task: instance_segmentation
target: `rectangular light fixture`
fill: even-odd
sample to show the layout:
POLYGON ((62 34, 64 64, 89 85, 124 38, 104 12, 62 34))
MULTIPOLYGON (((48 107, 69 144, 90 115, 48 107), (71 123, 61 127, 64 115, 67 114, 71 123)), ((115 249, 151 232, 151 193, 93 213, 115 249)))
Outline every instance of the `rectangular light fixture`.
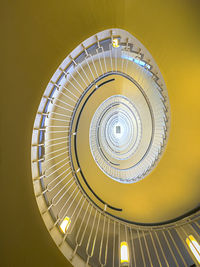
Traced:
POLYGON ((66 233, 68 228, 69 228, 71 221, 71 219, 70 218, 66 216, 65 218, 60 225, 60 228, 64 234, 66 233))
POLYGON ((119 42, 117 38, 115 39, 113 39, 112 44, 112 45, 114 48, 118 48, 119 46, 119 42))
POLYGON ((127 242, 123 241, 122 243, 121 241, 121 264, 124 265, 128 264, 129 262, 129 255, 128 246, 127 242))
POLYGON ((189 235, 187 239, 186 237, 186 242, 188 246, 197 260, 200 265, 200 246, 196 240, 193 236, 194 235, 189 235))

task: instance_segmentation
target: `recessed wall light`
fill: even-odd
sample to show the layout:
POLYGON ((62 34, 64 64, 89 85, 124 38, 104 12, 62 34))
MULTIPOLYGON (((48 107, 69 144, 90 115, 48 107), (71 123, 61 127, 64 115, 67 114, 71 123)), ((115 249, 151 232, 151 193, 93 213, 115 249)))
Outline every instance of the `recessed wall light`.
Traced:
POLYGON ((129 262, 129 256, 128 243, 124 241, 122 242, 121 243, 121 265, 123 266, 128 264, 129 262))
POLYGON ((188 246, 197 260, 200 265, 200 246, 199 244, 193 236, 194 235, 189 235, 187 239, 186 238, 186 242, 188 246))
POLYGON ((60 228, 64 234, 65 233, 66 233, 71 223, 71 219, 69 217, 65 217, 61 224, 60 223, 60 228))

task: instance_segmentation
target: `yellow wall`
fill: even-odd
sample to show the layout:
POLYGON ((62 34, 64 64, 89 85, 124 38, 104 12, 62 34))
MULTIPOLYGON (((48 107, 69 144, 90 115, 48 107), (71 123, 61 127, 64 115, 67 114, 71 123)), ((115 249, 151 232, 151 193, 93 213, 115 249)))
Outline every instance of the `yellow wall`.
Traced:
MULTIPOLYGON (((2 73, 1 90, 3 97, 1 104, 2 113, 1 142, 1 201, 2 205, 1 212, 1 257, 0 261, 2 266, 60 266, 67 266, 65 258, 61 254, 50 237, 41 219, 34 197, 31 178, 30 153, 31 136, 34 119, 41 96, 50 78, 60 63, 69 52, 84 39, 97 32, 106 28, 117 27, 127 30, 142 42, 153 56, 160 68, 167 85, 171 106, 172 117, 170 138, 166 153, 153 174, 137 184, 138 194, 145 189, 147 201, 151 202, 153 193, 157 195, 156 205, 162 205, 164 215, 166 211, 172 217, 183 213, 197 206, 199 202, 200 170, 199 166, 200 154, 200 107, 199 103, 200 93, 200 78, 199 65, 200 51, 199 16, 200 6, 199 1, 176 0, 172 1, 147 1, 121 0, 109 1, 101 0, 71 1, 67 0, 49 1, 22 1, 6 1, 1 4, 1 24, 3 31, 1 42, 1 69, 2 73), (161 182, 157 188, 157 179, 161 182), (173 209, 176 202, 176 210, 173 209)), ((151 212, 147 206, 141 205, 141 212, 151 212)))

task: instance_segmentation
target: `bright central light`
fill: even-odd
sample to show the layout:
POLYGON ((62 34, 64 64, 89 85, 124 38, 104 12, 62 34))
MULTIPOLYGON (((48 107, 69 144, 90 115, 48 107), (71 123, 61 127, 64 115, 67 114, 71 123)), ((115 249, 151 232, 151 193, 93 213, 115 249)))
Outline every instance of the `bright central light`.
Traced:
MULTIPOLYGON (((115 126, 114 124, 113 134, 114 133, 115 138, 119 139, 123 136, 124 132, 124 128, 122 124, 118 122, 115 126)), ((119 140, 118 141, 119 143, 119 140)))
POLYGON ((90 132, 89 136, 90 142, 90 147, 94 160, 102 171, 109 177, 119 182, 125 182, 123 183, 131 182, 135 178, 136 172, 132 163, 134 159, 134 154, 140 145, 142 130, 141 120, 138 112, 132 101, 127 97, 123 95, 112 95, 101 103, 93 116, 90 126, 90 132))
POLYGON ((116 126, 116 134, 120 134, 121 132, 121 127, 120 126, 116 126))
POLYGON ((127 242, 123 241, 122 243, 121 241, 121 263, 124 264, 128 264, 129 262, 129 255, 128 246, 127 242))

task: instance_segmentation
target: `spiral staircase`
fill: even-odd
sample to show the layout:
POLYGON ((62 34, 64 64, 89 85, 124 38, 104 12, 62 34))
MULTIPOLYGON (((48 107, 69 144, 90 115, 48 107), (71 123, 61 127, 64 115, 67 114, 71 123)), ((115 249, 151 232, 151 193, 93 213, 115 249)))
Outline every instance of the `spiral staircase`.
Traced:
POLYGON ((200 213, 197 209, 171 220, 155 222, 138 221, 134 214, 134 205, 140 206, 140 202, 131 203, 133 187, 151 174, 165 152, 170 130, 170 106, 165 82, 157 65, 150 53, 137 39, 125 30, 117 29, 108 29, 92 36, 84 41, 69 54, 61 64, 51 79, 44 93, 35 119, 32 138, 32 173, 35 196, 43 219, 50 234, 58 247, 69 261, 75 266, 194 266, 200 263, 190 247, 200 256, 198 249, 194 244, 198 245, 200 233, 200 213), (114 193, 115 188, 123 197, 114 193))

